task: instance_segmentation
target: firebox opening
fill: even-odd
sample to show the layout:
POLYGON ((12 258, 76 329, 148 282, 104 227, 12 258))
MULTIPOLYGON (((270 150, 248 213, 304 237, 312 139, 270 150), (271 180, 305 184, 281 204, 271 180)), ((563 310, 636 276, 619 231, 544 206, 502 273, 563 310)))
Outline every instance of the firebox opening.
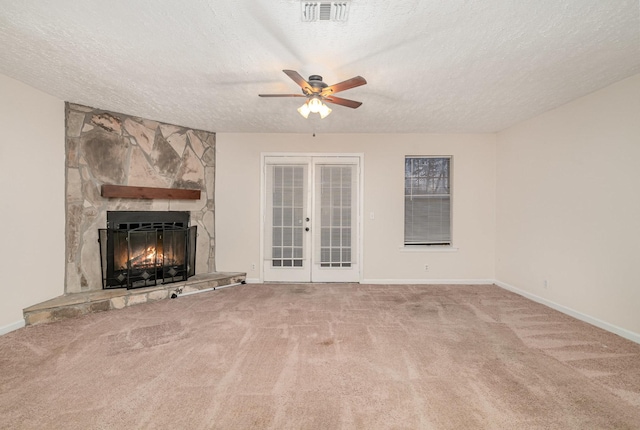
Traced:
POLYGON ((186 280, 195 274, 195 259, 197 227, 189 225, 190 221, 189 212, 168 211, 114 211, 107 213, 107 228, 99 230, 103 285, 103 289, 116 288, 138 288, 186 280))

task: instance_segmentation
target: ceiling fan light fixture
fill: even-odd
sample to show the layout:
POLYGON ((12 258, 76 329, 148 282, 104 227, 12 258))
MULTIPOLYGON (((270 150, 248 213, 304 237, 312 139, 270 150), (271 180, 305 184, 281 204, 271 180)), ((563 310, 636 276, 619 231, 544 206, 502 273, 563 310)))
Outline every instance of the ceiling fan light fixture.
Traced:
POLYGON ((327 105, 323 103, 321 108, 319 112, 321 119, 323 119, 331 113, 332 109, 330 109, 327 105))
POLYGON ((307 119, 311 111, 309 107, 308 102, 305 102, 302 106, 297 109, 298 112, 306 119, 307 119))
POLYGON ((325 106, 320 99, 316 98, 318 97, 313 97, 308 101, 308 105, 311 113, 319 113, 323 106, 325 106))
POLYGON ((330 114, 332 110, 324 103, 317 97, 313 97, 307 101, 301 106, 296 110, 306 119, 308 119, 310 113, 318 113, 322 119, 323 119, 330 114))

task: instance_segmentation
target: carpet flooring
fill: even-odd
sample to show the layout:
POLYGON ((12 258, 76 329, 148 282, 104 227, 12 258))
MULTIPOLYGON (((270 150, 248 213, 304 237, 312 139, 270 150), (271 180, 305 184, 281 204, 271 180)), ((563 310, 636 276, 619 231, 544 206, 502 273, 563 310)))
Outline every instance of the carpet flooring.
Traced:
POLYGON ((640 429, 640 346, 494 286, 361 285, 355 284, 254 284, 234 287, 111 311, 55 323, 27 327, 0 337, 0 429, 414 429, 640 429))

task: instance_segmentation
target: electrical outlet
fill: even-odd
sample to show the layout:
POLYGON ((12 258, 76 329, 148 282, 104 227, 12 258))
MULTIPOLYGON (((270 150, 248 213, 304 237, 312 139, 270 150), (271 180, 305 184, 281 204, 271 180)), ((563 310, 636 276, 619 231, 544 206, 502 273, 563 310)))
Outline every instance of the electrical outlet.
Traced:
POLYGON ((428 271, 429 269, 429 265, 425 265, 425 271, 428 271))
POLYGON ((543 285, 545 289, 547 289, 549 285, 548 280, 545 279, 543 282, 543 285))
POLYGON ((256 265, 257 264, 253 263, 251 265, 252 270, 255 270, 256 269, 256 265))

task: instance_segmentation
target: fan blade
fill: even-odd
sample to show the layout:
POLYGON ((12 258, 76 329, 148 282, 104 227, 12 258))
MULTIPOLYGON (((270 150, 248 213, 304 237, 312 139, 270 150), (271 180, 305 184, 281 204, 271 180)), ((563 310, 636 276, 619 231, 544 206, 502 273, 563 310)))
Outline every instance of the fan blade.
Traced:
POLYGON ((259 97, 307 97, 306 95, 300 94, 259 94, 259 97))
POLYGON ((311 94, 313 91, 311 86, 298 72, 291 70, 286 70, 286 69, 282 71, 286 74, 295 82, 301 87, 306 94, 311 94))
POLYGON ((329 86, 322 90, 321 95, 328 95, 343 91, 366 84, 366 80, 362 76, 357 76, 348 80, 329 86))
POLYGON ((323 98, 324 101, 344 106, 355 109, 362 105, 362 102, 355 101, 347 99, 337 97, 333 96, 327 96, 323 98))

